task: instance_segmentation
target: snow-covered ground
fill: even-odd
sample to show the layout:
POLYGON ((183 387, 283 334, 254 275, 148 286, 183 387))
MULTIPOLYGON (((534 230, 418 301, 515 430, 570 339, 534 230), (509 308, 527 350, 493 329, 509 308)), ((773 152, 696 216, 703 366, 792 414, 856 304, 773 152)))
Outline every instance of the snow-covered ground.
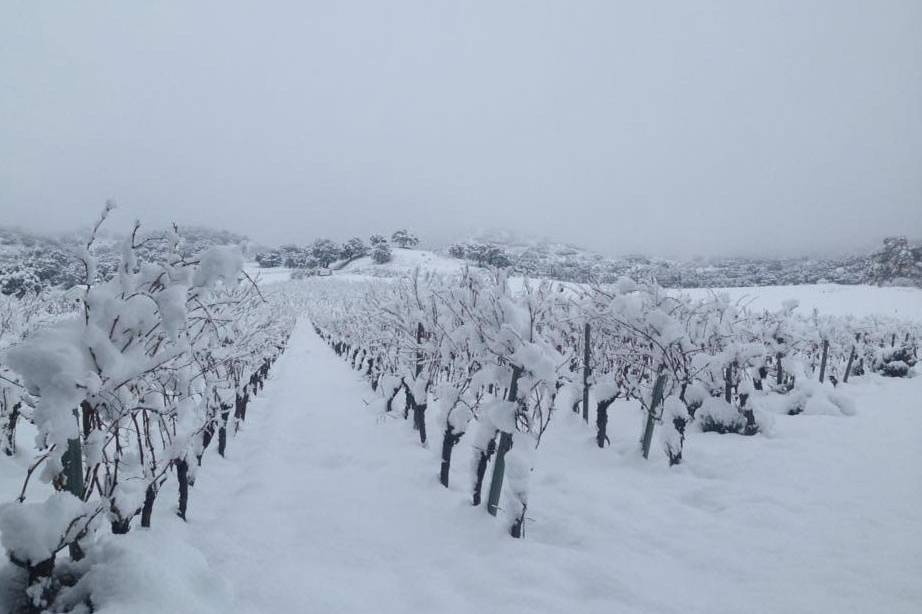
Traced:
POLYGON ((246 264, 245 269, 246 273, 254 280, 261 285, 281 282, 291 280, 292 269, 283 267, 267 268, 261 268, 254 262, 246 264))

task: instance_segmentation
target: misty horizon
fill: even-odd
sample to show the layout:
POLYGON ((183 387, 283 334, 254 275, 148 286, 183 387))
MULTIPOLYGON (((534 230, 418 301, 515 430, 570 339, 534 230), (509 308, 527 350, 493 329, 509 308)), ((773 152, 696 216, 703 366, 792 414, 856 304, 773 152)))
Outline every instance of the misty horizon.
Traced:
POLYGON ((287 3, 263 12, 222 3, 123 5, 116 8, 11 3, 0 9, 0 71, 9 87, 0 101, 0 201, 3 223, 40 231, 65 232, 90 225, 107 197, 121 204, 108 229, 124 233, 135 217, 151 228, 171 223, 212 226, 247 235, 260 244, 304 243, 320 236, 339 240, 410 227, 429 245, 440 247, 490 228, 575 245, 609 256, 638 253, 664 257, 817 255, 866 252, 888 235, 922 236, 922 13, 920 2, 849 3, 827 2, 770 7, 717 1, 694 6, 590 3, 566 7, 553 4, 369 3, 322 5, 287 3))
MULTIPOLYGON (((689 262, 697 260, 744 259, 822 259, 866 255, 880 248, 882 240, 888 236, 906 236, 899 233, 894 233, 866 241, 862 244, 838 249, 817 250, 757 251, 742 249, 736 252, 727 251, 720 253, 685 253, 675 254, 635 251, 605 252, 571 241, 563 241, 550 235, 524 234, 501 228, 481 228, 464 235, 459 235, 440 242, 424 235, 418 235, 419 243, 418 249, 446 252, 451 245, 478 242, 506 245, 525 245, 536 246, 545 245, 570 247, 610 258, 647 257, 689 262)), ((202 228, 245 236, 256 249, 273 249, 286 245, 306 246, 318 239, 330 239, 341 245, 353 237, 366 241, 373 234, 391 235, 391 231, 403 228, 415 234, 414 228, 406 225, 376 230, 363 235, 354 234, 305 236, 295 240, 276 243, 260 239, 242 230, 219 225, 199 224, 188 224, 177 219, 161 225, 152 225, 124 210, 119 205, 111 214, 97 234, 101 237, 124 238, 135 221, 140 221, 142 233, 155 232, 171 227, 174 222, 181 228, 202 228)), ((0 228, 8 228, 35 235, 61 238, 89 236, 93 224, 88 222, 79 226, 63 230, 48 230, 33 226, 0 224, 0 228)), ((919 237, 907 236, 911 244, 921 243, 919 237)))

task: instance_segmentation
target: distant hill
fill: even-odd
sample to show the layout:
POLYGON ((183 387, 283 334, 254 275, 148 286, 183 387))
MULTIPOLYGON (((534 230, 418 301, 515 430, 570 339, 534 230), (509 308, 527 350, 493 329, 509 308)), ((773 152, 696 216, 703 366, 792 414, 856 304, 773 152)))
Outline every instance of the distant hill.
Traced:
POLYGON ((922 286, 922 249, 904 238, 896 237, 886 239, 882 248, 875 253, 828 257, 760 258, 734 257, 681 260, 638 255, 617 257, 608 257, 574 245, 543 239, 523 238, 512 233, 492 231, 480 234, 437 251, 388 249, 393 255, 391 262, 377 263, 374 258, 355 254, 374 254, 356 238, 341 247, 323 237, 299 246, 289 245, 256 256, 262 266, 270 268, 282 265, 314 274, 329 267, 340 273, 385 276, 405 275, 418 266, 425 270, 455 271, 463 264, 507 269, 513 274, 564 281, 610 283, 624 277, 640 280, 654 280, 662 286, 672 288, 717 288, 814 284, 827 283, 846 285, 862 284, 922 286), (347 249, 355 240, 361 249, 347 249))
MULTIPOLYGON (((543 239, 526 239, 504 232, 483 233, 437 252, 401 248, 396 240, 401 233, 409 237, 408 245, 417 245, 416 237, 405 231, 396 232, 389 241, 379 234, 370 238, 370 246, 356 237, 341 245, 325 239, 274 248, 258 247, 245 235, 199 226, 180 227, 182 253, 189 258, 214 245, 239 245, 247 259, 255 259, 264 269, 285 266, 304 275, 332 268, 338 273, 388 277, 405 276, 418 267, 424 271, 457 272, 465 265, 504 268, 517 275, 577 282, 611 283, 622 277, 650 280, 671 288, 749 287, 825 283, 846 284, 906 285, 922 287, 922 246, 899 236, 886 239, 882 248, 873 254, 820 258, 719 258, 680 260, 642 256, 607 257, 577 246, 543 239)), ((84 270, 77 254, 82 250, 87 232, 58 235, 47 235, 14 228, 0 227, 0 293, 19 295, 52 287, 68 288, 83 281, 84 270)), ((98 236, 92 250, 98 261, 98 277, 106 279, 117 269, 123 236, 104 232, 98 236)), ((150 232, 144 250, 153 258, 166 247, 166 242, 150 232)))
POLYGON ((490 232, 452 245, 445 250, 446 255, 478 264, 508 267, 517 273, 535 277, 545 277, 567 281, 608 283, 625 276, 635 279, 655 279, 661 286, 681 288, 738 287, 826 283, 847 284, 874 283, 878 285, 896 284, 922 286, 922 251, 904 238, 892 238, 885 240, 883 248, 874 254, 819 258, 755 258, 737 257, 679 260, 642 256, 607 257, 576 246, 544 240, 523 239, 508 233, 490 232))

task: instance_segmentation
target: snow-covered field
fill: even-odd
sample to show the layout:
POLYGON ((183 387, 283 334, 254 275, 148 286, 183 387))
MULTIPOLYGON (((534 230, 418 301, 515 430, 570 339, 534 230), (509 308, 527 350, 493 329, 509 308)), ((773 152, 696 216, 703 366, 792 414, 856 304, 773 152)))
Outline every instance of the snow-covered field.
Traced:
POLYGON ((261 285, 269 284, 287 281, 291 279, 292 269, 283 267, 269 268, 261 268, 255 263, 248 263, 245 268, 247 274, 261 285))
MULTIPOLYGON (((525 540, 509 539, 505 524, 469 504, 470 436, 456 449, 449 491, 437 484, 438 445, 422 448, 408 422, 382 415, 366 382, 337 358, 303 319, 224 459, 209 448, 190 503, 188 524, 175 517, 170 494, 158 501, 152 529, 137 528, 107 546, 105 561, 94 570, 101 588, 95 596, 96 613, 109 613, 409 612, 764 613, 918 613, 922 599, 922 379, 855 378, 847 386, 858 408, 855 416, 775 415, 771 427, 754 437, 689 432, 683 465, 669 468, 659 444, 647 462, 639 455, 637 441, 643 417, 637 406, 616 402, 608 429, 613 445, 597 449, 593 430, 569 411, 556 414, 534 470, 525 540)), ((891 315, 922 320, 922 291, 860 287, 800 287, 729 289, 732 297, 752 297, 754 305, 773 308, 792 298, 824 312, 891 315)), ((0 459, 0 500, 17 496, 28 455, 0 459)), ((394 271, 412 270, 423 252, 395 251, 394 271)), ((338 276, 362 276, 368 263, 356 262, 338 276)), ((437 432, 435 412, 428 412, 432 432, 437 432)), ((6 566, 0 581, 9 581, 13 568, 6 566)))
POLYGON ((739 301, 755 309, 778 310, 786 300, 798 300, 800 312, 807 313, 816 308, 821 314, 841 316, 877 315, 916 320, 922 319, 922 289, 907 287, 881 287, 858 285, 817 284, 797 286, 767 286, 751 288, 692 289, 681 291, 697 299, 715 293, 726 293, 735 301, 739 301))

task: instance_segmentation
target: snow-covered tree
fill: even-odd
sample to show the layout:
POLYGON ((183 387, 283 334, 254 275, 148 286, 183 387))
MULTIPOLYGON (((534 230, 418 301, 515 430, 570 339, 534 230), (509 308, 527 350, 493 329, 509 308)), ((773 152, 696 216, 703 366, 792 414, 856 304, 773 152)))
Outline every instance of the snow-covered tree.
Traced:
POLYGON ((871 256, 868 271, 868 277, 870 282, 877 285, 911 285, 922 286, 922 247, 912 248, 905 236, 884 238, 882 249, 871 256))
POLYGON ((404 229, 401 229, 394 232, 391 237, 391 242, 395 244, 401 248, 405 249, 417 246, 419 242, 418 238, 413 234, 404 229))
POLYGON ((359 237, 353 237, 344 244, 341 249, 341 257, 347 260, 351 260, 368 255, 369 249, 359 237))
POLYGON ((263 268, 271 268, 280 267, 285 264, 282 254, 277 250, 272 250, 256 254, 255 261, 263 268))
POLYGON ((377 264, 383 264, 389 262, 392 258, 392 253, 390 245, 386 240, 374 241, 377 235, 372 237, 372 241, 373 245, 371 251, 372 260, 377 264))
POLYGON ((332 241, 328 239, 317 239, 311 246, 311 255, 320 267, 326 268, 341 257, 341 252, 339 247, 332 241))

